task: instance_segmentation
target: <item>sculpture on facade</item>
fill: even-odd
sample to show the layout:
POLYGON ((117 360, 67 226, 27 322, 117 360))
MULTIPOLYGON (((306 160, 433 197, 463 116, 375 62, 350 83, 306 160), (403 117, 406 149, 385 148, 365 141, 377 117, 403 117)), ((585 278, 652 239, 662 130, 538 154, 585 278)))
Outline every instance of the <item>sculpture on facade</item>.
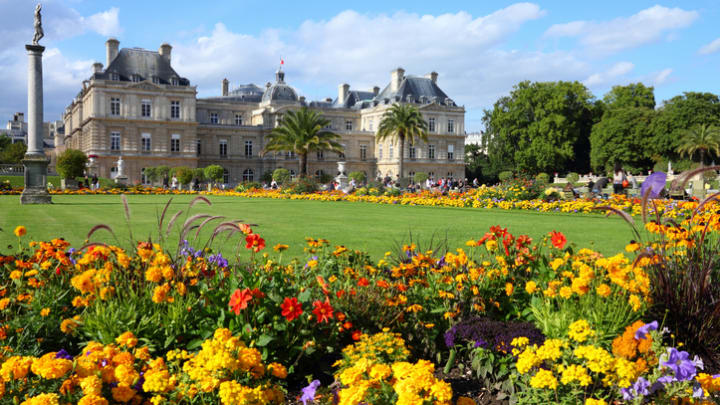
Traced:
POLYGON ((41 11, 42 7, 41 4, 38 4, 35 9, 34 20, 34 35, 32 41, 32 45, 38 45, 40 39, 44 37, 44 33, 42 27, 42 20, 41 11))

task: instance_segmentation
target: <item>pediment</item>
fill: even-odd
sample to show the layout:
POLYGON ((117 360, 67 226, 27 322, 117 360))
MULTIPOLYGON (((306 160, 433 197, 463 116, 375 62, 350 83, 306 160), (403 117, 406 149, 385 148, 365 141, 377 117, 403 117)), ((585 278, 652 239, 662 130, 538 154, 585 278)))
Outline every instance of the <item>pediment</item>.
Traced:
POLYGON ((133 83, 127 87, 131 89, 146 90, 152 91, 161 89, 162 88, 150 82, 146 81, 143 82, 135 83, 133 83))

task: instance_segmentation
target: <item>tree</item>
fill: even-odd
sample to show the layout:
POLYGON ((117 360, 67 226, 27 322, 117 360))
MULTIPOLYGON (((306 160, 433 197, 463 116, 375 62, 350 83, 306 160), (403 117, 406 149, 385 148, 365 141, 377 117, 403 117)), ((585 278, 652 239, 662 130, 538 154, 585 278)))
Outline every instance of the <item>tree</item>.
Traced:
POLYGON ((708 152, 714 152, 716 156, 720 154, 720 129, 703 124, 686 131, 677 148, 677 152, 681 155, 686 155, 691 158, 697 152, 699 152, 700 158, 700 162, 701 168, 704 164, 705 154, 708 152))
POLYGON ((400 178, 404 178, 404 148, 406 140, 412 145, 418 139, 427 142, 427 124, 418 109, 409 104, 399 104, 395 103, 384 114, 377 130, 376 138, 380 141, 390 138, 397 138, 399 145, 399 172, 400 178))
POLYGON ((338 141, 340 136, 325 129, 331 122, 317 112, 304 107, 297 111, 289 111, 284 114, 278 126, 272 130, 267 139, 263 154, 273 151, 289 151, 297 154, 299 161, 300 177, 307 177, 307 159, 308 153, 316 151, 328 151, 343 152, 344 148, 338 141))
POLYGON ((580 82, 533 82, 525 81, 516 85, 509 95, 501 98, 495 103, 492 110, 486 110, 483 118, 489 138, 488 145, 489 160, 495 174, 504 169, 520 170, 533 174, 541 172, 564 172, 569 170, 586 171, 589 167, 589 138, 592 126, 598 119, 602 109, 588 89, 580 82))
POLYGON ((86 155, 82 151, 73 149, 67 149, 57 158, 56 169, 60 176, 65 179, 74 179, 83 175, 88 159, 86 155))
POLYGON ((484 153, 481 145, 473 144, 465 144, 465 177, 472 180, 477 178, 482 181, 487 167, 489 164, 487 155, 484 153))
POLYGON ((224 170, 221 166, 217 165, 210 165, 204 168, 204 173, 205 177, 213 182, 218 183, 223 179, 224 174, 224 170))
POLYGON ((179 183, 185 185, 189 184, 192 180, 193 174, 193 169, 185 166, 180 166, 172 169, 172 172, 177 179, 179 183))
POLYGON ((360 185, 365 183, 367 179, 365 173, 360 171, 353 171, 355 172, 350 172, 348 175, 349 178, 354 179, 357 185, 360 185))
POLYGON ((687 92, 665 101, 658 111, 657 117, 653 122, 653 138, 652 145, 654 154, 675 161, 678 157, 677 149, 688 128, 693 128, 704 124, 710 126, 720 126, 720 100, 717 95, 710 93, 687 92))
POLYGON ((625 86, 615 86, 604 96, 603 101, 608 109, 627 108, 642 108, 655 109, 654 87, 646 87, 642 82, 637 83, 632 83, 625 86))
POLYGON ((21 162, 25 155, 27 150, 27 146, 22 142, 18 142, 14 143, 10 143, 4 148, 0 154, 0 162, 7 164, 16 164, 21 162))
POLYGON ((274 179, 278 184, 282 185, 290 182, 291 178, 291 174, 290 171, 284 168, 276 168, 272 174, 272 179, 274 179))
POLYGON ((0 152, 2 152, 6 147, 12 143, 12 139, 6 134, 4 133, 0 133, 0 152))
POLYGON ((608 111, 604 114, 602 120, 593 126, 591 137, 591 163, 593 170, 600 172, 608 170, 617 162, 624 165, 626 170, 640 169, 645 170, 652 168, 653 163, 651 158, 652 152, 650 143, 652 138, 652 123, 655 113, 653 109, 632 107, 630 108, 621 108, 608 111))

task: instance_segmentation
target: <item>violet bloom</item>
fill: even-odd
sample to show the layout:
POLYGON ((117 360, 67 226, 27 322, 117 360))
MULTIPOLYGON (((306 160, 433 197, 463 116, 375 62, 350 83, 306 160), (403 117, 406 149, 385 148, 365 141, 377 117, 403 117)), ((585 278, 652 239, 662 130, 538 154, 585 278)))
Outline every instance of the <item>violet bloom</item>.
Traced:
POLYGON ((484 339, 480 338, 479 337, 477 341, 476 339, 474 346, 475 348, 482 347, 487 347, 487 343, 484 339))
POLYGON ((675 378, 679 381, 686 381, 692 379, 696 374, 696 367, 692 360, 688 359, 689 355, 686 351, 678 351, 676 348, 668 348, 668 361, 662 363, 662 365, 672 369, 675 374, 675 378))
POLYGON ((692 397, 695 398, 702 398, 705 396, 704 391, 700 385, 698 384, 696 384, 693 388, 693 392, 692 397))
POLYGON ((624 400, 629 401, 634 399, 635 397, 631 389, 627 388, 622 388, 621 391, 624 400))
POLYGON ((300 399, 303 403, 303 405, 307 405, 307 401, 314 401, 317 389, 321 384, 319 380, 313 380, 310 384, 302 389, 302 395, 300 399))
POLYGON ((647 389, 650 387, 650 383, 645 378, 641 377, 640 376, 633 386, 633 390, 639 395, 641 395, 645 396, 650 394, 650 391, 647 389))
POLYGON ((56 353, 55 358, 57 359, 62 358, 60 359, 72 360, 72 356, 64 349, 62 349, 56 353))
POLYGON ((650 330, 657 330, 658 328, 658 323, 657 321, 653 321, 653 322, 646 324, 642 326, 636 331, 634 336, 635 340, 641 340, 646 338, 646 336, 650 330))

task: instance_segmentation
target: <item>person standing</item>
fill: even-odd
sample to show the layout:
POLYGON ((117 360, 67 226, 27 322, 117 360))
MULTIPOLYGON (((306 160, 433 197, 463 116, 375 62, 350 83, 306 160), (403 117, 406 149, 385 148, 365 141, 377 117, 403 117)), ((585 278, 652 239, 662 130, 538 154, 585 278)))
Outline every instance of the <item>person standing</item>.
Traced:
POLYGON ((169 185, 169 178, 167 172, 163 177, 163 187, 164 189, 168 189, 169 185))
POLYGON ((98 174, 93 174, 91 181, 92 186, 92 190, 98 190, 99 187, 98 186, 99 181, 97 175, 98 174))
POLYGON ((624 184, 627 180, 624 172, 621 165, 618 163, 616 163, 614 168, 613 181, 613 188, 614 194, 621 194, 624 188, 624 184))

